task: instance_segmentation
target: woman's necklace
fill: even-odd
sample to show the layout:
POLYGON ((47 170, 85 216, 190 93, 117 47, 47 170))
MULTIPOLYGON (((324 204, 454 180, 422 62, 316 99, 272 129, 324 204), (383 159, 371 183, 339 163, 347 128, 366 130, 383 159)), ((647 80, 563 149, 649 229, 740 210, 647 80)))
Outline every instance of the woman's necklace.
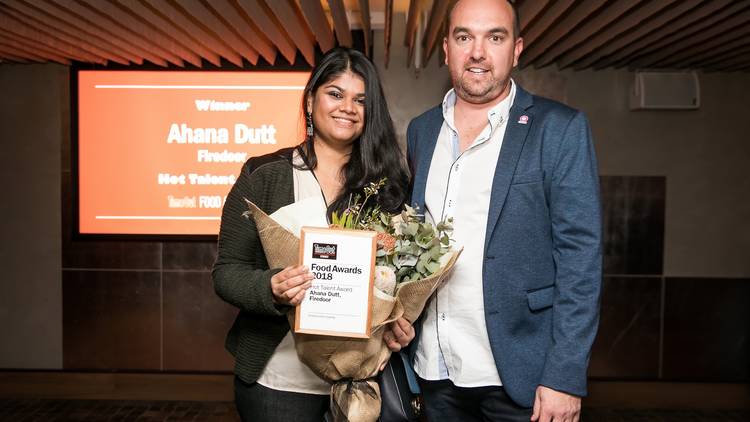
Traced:
POLYGON ((340 191, 342 184, 338 175, 338 173, 320 171, 322 166, 318 165, 316 169, 312 171, 313 175, 320 186, 324 199, 327 205, 335 199, 340 191))
MULTIPOLYGON (((300 147, 299 149, 299 154, 303 161, 306 168, 312 175, 318 185, 320 192, 322 198, 327 211, 329 203, 326 194, 323 189, 324 183, 322 183, 315 171, 311 167, 306 154, 300 147)), ((342 185, 337 176, 332 178, 330 175, 325 175, 328 179, 332 181, 331 185, 332 184, 338 186, 336 192, 340 191, 342 185)), ((328 212, 326 212, 326 220, 330 226, 331 222, 328 212)), ((317 168, 318 172, 320 170, 320 166, 318 164, 317 168)), ((331 194, 330 196, 335 198, 336 194, 331 194)), ((325 184, 327 187, 328 185, 326 182, 325 184)), ((324 176, 322 173, 321 176, 324 176)))

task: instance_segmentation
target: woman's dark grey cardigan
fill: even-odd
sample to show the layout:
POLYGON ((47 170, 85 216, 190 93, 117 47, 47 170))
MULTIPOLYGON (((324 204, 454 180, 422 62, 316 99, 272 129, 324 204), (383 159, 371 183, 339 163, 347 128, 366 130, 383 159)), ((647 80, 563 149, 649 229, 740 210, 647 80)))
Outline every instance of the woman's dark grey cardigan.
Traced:
POLYGON ((273 304, 269 279, 281 269, 269 269, 253 220, 241 216, 247 209, 244 198, 251 201, 268 214, 294 201, 293 182, 291 161, 292 147, 267 155, 249 159, 243 166, 241 173, 229 194, 223 209, 218 244, 218 256, 213 268, 213 279, 215 291, 221 298, 239 309, 238 315, 226 338, 226 348, 235 358, 235 374, 246 383, 256 382, 275 349, 290 328, 284 314, 292 308, 273 304))

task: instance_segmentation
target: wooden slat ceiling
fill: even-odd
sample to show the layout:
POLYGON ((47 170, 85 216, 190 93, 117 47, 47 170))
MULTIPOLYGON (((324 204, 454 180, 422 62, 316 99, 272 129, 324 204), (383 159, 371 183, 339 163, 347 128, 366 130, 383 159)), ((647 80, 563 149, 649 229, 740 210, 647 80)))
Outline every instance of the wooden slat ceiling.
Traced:
MULTIPOLYGON (((230 63, 240 67, 266 62, 273 65, 300 62, 314 64, 316 50, 324 52, 338 45, 352 46, 356 38, 351 31, 363 31, 360 37, 368 49, 374 42, 373 36, 382 36, 385 49, 374 53, 381 55, 387 65, 391 49, 407 49, 410 65, 422 66, 440 49, 446 14, 455 0, 0 0, 0 63, 56 62, 67 65, 77 62, 99 64, 141 65, 150 63, 162 67, 189 67, 220 66, 230 63), (393 14, 406 14, 405 38, 392 43, 393 14)), ((658 69, 697 69, 707 71, 750 71, 750 0, 517 0, 525 46, 521 66, 585 69, 621 68, 658 69)))

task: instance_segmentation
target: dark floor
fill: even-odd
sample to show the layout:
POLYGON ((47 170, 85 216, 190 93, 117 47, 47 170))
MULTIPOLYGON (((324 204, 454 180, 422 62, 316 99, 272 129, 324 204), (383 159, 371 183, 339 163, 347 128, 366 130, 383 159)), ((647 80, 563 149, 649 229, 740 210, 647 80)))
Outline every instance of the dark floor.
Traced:
POLYGON ((715 422, 750 422, 750 410, 638 410, 616 409, 584 409, 582 416, 582 422, 691 422, 698 421, 702 422, 706 421, 715 422))
MULTIPOLYGON (((0 421, 28 422, 35 421, 140 421, 202 421, 235 422, 240 420, 235 414, 234 404, 229 402, 145 401, 64 400, 7 400, 0 400, 0 421)), ((694 421, 731 422, 750 422, 750 410, 628 410, 606 409, 584 409, 582 422, 690 422, 694 421)))
POLYGON ((156 401, 120 401, 98 400, 0 400, 0 421, 28 422, 35 421, 53 422, 68 421, 137 421, 141 422, 172 421, 203 421, 232 422, 239 421, 233 403, 221 402, 156 401))

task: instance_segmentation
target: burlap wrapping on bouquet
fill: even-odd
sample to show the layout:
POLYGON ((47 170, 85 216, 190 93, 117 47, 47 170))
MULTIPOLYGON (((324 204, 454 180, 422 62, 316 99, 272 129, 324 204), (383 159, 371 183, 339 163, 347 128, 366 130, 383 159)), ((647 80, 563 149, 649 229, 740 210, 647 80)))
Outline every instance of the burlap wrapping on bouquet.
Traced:
MULTIPOLYGON (((440 271, 425 279, 402 283, 397 286, 395 297, 390 296, 376 290, 373 299, 371 322, 371 338, 361 339, 294 333, 296 350, 299 357, 315 374, 332 383, 331 408, 334 421, 361 422, 375 422, 379 416, 381 404, 380 393, 375 377, 378 373, 380 365, 388 359, 391 353, 381 337, 387 324, 401 317, 413 322, 421 313, 427 300, 449 273, 461 252, 457 251, 440 271)), ((298 263, 299 239, 248 200, 249 214, 253 217, 270 268, 284 268, 298 263)), ((294 311, 288 314, 290 326, 294 327, 294 311)))

